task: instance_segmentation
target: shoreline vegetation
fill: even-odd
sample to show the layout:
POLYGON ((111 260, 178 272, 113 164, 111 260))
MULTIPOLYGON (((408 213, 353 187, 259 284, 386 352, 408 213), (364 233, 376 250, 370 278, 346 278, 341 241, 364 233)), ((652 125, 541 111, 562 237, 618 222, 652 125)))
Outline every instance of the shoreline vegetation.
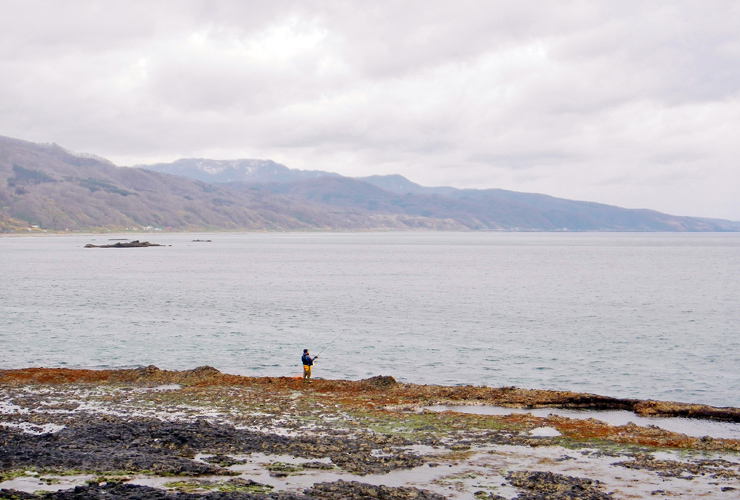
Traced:
POLYGON ((120 370, 85 370, 57 368, 0 369, 0 498, 221 499, 438 499, 447 498, 534 499, 593 499, 699 497, 731 498, 728 492, 740 491, 740 440, 688 436, 650 426, 612 425, 593 419, 577 419, 553 415, 537 417, 530 414, 486 415, 428 411, 432 405, 487 405, 520 408, 553 408, 631 411, 640 416, 682 417, 740 423, 740 409, 682 403, 613 398, 600 395, 503 387, 421 385, 400 383, 388 375, 357 381, 315 379, 307 385, 298 377, 249 377, 225 374, 209 366, 179 372, 150 367, 120 370))

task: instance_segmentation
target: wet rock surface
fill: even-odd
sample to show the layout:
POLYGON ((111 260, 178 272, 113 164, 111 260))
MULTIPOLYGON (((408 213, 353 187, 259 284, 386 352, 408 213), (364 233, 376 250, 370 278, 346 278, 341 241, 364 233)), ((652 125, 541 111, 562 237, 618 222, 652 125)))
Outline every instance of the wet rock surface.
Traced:
POLYGON ((384 375, 360 381, 315 380, 310 386, 289 378, 253 378, 228 375, 206 366, 178 373, 151 366, 128 370, 99 371, 51 369, 0 370, 0 482, 0 489, 13 483, 18 490, 4 489, 2 498, 241 499, 427 499, 472 497, 500 500, 567 499, 601 500, 626 497, 612 487, 615 482, 633 498, 654 498, 653 491, 693 498, 687 491, 728 495, 740 488, 740 459, 707 456, 708 452, 737 453, 740 441, 691 437, 649 427, 609 425, 595 420, 578 420, 560 416, 538 417, 527 414, 492 416, 423 411, 422 407, 435 402, 553 405, 557 399, 568 404, 603 404, 601 397, 509 388, 415 386, 384 375), (701 451, 705 455, 657 459, 654 450, 701 451), (640 481, 653 486, 635 493, 633 480, 620 480, 620 475, 639 474, 640 481), (65 480, 63 474, 87 475, 76 482, 65 480), (400 487, 398 477, 403 474, 416 479, 400 487), (536 435, 544 427, 558 430, 554 435, 536 435), (34 488, 58 490, 32 496, 34 488), (598 482, 610 474, 612 485, 598 482), (578 476, 567 473, 578 468, 578 476))
POLYGON ((445 500, 444 496, 415 488, 378 486, 352 481, 353 482, 341 481, 317 484, 301 493, 279 493, 257 494, 234 492, 189 493, 168 491, 150 487, 118 483, 96 484, 77 487, 71 490, 46 493, 38 495, 8 490, 0 490, 0 499, 29 500, 33 499, 60 500, 81 500, 85 499, 98 500, 247 500, 367 500, 373 499, 394 500, 445 500))
POLYGON ((398 382, 391 376, 377 376, 361 381, 361 382, 365 388, 369 389, 382 390, 387 390, 397 386, 398 382))
POLYGON ((379 486, 353 481, 349 482, 340 480, 340 481, 329 483, 320 483, 316 484, 305 492, 307 498, 321 500, 358 499, 356 500, 366 499, 411 500, 445 500, 444 496, 415 488, 407 487, 397 487, 395 488, 381 485, 379 486))
POLYGON ((572 499, 595 500, 613 500, 613 495, 604 492, 599 480, 587 479, 540 471, 517 471, 508 473, 507 479, 512 485, 526 490, 517 496, 515 500, 567 500, 572 499))
POLYGON ((740 478, 740 467, 737 463, 721 459, 701 459, 690 462, 683 462, 675 460, 665 460, 657 459, 649 455, 640 455, 628 461, 620 462, 615 464, 629 469, 640 470, 647 470, 655 472, 658 476, 665 477, 678 478, 690 480, 700 476, 708 475, 710 477, 716 479, 740 478))
MULTIPOLYGON (((740 408, 712 406, 677 402, 640 400, 566 391, 534 390, 511 387, 445 386, 406 384, 398 383, 392 376, 379 376, 359 381, 313 379, 312 390, 352 393, 366 391, 383 393, 387 403, 414 408, 438 404, 485 404, 525 408, 557 408, 603 410, 626 410, 642 416, 681 417, 736 422, 740 422, 740 408)), ((33 368, 13 370, 0 370, 0 384, 26 383, 127 382, 169 383, 211 385, 265 385, 277 388, 301 388, 301 381, 288 377, 267 377, 255 378, 223 374, 216 369, 208 366, 199 367, 192 370, 176 371, 162 370, 154 366, 124 370, 82 370, 33 368)))
POLYGON ((191 460, 197 453, 232 454, 265 453, 310 458, 330 458, 335 465, 355 474, 381 473, 400 468, 410 468, 422 465, 422 459, 415 455, 401 452, 385 456, 373 456, 372 451, 377 445, 361 438, 343 439, 325 436, 321 438, 280 436, 247 430, 224 424, 212 424, 202 418, 193 423, 169 422, 153 419, 126 419, 107 417, 102 419, 82 419, 55 433, 32 435, 17 430, 0 427, 0 469, 34 466, 48 470, 141 471, 181 475, 230 474, 225 468, 191 460))

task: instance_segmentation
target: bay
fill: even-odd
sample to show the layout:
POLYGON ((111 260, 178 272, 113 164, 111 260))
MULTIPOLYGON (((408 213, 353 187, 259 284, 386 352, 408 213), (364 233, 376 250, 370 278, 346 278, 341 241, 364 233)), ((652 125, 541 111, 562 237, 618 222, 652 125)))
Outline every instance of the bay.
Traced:
POLYGON ((357 379, 390 374, 400 381, 451 385, 464 384, 569 390, 613 396, 740 406, 740 326, 740 233, 250 233, 178 234, 159 232, 145 235, 71 235, 32 237, 0 237, 0 368, 51 367, 119 368, 151 365, 178 370, 210 365, 224 372, 254 376, 298 376, 303 347, 318 355, 314 377, 357 379), (143 238, 164 247, 120 249, 85 249, 86 243, 107 244, 118 238, 143 238))

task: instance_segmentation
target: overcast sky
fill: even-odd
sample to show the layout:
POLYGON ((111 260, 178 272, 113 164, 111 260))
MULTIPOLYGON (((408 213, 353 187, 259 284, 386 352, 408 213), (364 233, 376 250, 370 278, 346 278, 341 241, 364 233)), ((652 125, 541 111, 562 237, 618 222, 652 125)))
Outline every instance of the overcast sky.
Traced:
POLYGON ((327 170, 350 176, 399 173, 422 185, 509 189, 636 208, 650 208, 673 214, 740 219, 740 3, 736 1, 436 1, 286 1, 274 0, 68 1, 0 0, 0 134, 36 142, 55 142, 68 149, 97 154, 121 165, 170 161, 183 157, 272 159, 293 168, 327 170))

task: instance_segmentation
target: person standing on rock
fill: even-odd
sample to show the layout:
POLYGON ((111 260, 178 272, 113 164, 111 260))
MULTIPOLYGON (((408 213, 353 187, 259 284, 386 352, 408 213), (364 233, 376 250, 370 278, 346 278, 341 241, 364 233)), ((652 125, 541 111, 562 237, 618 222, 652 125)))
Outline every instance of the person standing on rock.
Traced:
POLYGON ((303 378, 304 382, 310 383, 311 371, 311 367, 314 361, 318 356, 310 357, 308 349, 304 349, 302 357, 303 369, 303 378))

